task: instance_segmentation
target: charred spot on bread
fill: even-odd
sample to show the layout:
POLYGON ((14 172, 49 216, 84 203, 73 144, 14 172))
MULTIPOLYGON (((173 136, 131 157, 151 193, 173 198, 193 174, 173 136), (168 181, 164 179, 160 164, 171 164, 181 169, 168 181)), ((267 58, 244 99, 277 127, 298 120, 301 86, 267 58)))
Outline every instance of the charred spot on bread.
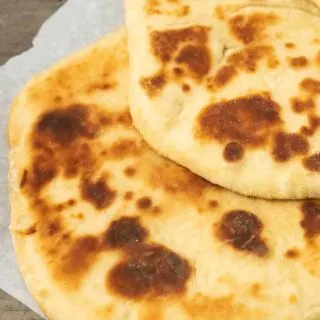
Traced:
POLYGON ((269 250, 265 242, 261 237, 261 233, 263 228, 263 224, 257 216, 252 213, 242 210, 235 210, 226 213, 217 227, 217 234, 219 239, 232 247, 237 250, 249 252, 260 257, 264 257, 268 254, 269 250))

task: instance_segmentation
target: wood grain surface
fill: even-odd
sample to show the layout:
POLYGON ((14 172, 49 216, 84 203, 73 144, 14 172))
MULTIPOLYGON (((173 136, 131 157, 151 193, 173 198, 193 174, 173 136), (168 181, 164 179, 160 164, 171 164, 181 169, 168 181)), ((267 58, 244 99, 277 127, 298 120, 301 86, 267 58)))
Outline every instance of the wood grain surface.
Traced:
MULTIPOLYGON (((66 1, 59 0, 0 0, 0 65, 6 62, 9 58, 22 52, 30 47, 32 39, 43 22, 45 20, 66 1)), ((20 303, 0 290, 0 320, 40 320, 41 318, 29 310, 20 303)))

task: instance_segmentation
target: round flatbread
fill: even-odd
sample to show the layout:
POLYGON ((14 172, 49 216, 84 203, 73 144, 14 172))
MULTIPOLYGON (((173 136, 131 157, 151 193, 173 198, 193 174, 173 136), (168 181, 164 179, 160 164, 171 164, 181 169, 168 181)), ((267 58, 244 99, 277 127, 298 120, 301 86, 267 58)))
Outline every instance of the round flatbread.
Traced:
POLYGON ((131 111, 135 125, 151 146, 163 155, 188 168, 211 182, 246 195, 278 199, 301 199, 320 196, 320 137, 319 133, 320 119, 320 9, 312 1, 242 1, 184 0, 176 1, 128 0, 126 8, 131 69, 129 98, 131 111))
POLYGON ((14 102, 9 122, 10 168, 11 232, 21 272, 30 291, 50 320, 172 320, 235 320, 315 320, 320 314, 320 222, 320 205, 317 201, 294 202, 274 202, 247 198, 212 185, 189 171, 159 156, 146 145, 133 126, 127 105, 128 65, 125 34, 123 30, 109 35, 93 46, 72 56, 32 80, 14 102))

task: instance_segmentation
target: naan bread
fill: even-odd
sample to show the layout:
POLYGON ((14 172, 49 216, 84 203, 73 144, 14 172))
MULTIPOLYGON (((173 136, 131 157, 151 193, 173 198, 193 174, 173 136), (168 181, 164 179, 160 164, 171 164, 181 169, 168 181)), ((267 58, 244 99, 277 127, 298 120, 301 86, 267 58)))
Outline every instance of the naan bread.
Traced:
POLYGON ((316 320, 320 315, 320 203, 314 201, 296 202, 274 202, 247 198, 212 185, 185 169, 159 156, 147 146, 132 125, 127 103, 128 67, 125 32, 122 30, 103 39, 92 47, 74 55, 33 79, 14 102, 9 123, 10 157, 10 194, 12 213, 11 230, 20 269, 29 289, 50 320, 186 320, 190 319, 215 320, 316 320))
POLYGON ((311 1, 284 0, 247 0, 126 0, 126 17, 129 35, 130 77, 130 91, 129 98, 131 111, 135 125, 150 145, 161 154, 188 168, 211 182, 246 195, 279 199, 302 199, 310 197, 320 197, 320 88, 320 8, 311 1))

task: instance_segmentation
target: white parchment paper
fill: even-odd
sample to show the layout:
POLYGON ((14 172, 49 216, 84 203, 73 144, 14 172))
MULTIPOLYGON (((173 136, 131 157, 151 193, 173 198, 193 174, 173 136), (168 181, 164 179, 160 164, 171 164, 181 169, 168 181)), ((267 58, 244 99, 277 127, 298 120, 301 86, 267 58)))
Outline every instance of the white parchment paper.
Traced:
POLYGON ((0 288, 13 296, 35 311, 39 313, 38 309, 24 285, 23 281, 20 277, 11 243, 11 239, 8 231, 9 221, 9 208, 7 186, 7 172, 8 168, 7 157, 7 138, 6 131, 8 114, 11 101, 33 74, 41 71, 71 53, 92 43, 107 33, 116 29, 123 21, 122 0, 70 0, 44 23, 33 42, 33 47, 24 53, 11 59, 0 68, 0 288))

